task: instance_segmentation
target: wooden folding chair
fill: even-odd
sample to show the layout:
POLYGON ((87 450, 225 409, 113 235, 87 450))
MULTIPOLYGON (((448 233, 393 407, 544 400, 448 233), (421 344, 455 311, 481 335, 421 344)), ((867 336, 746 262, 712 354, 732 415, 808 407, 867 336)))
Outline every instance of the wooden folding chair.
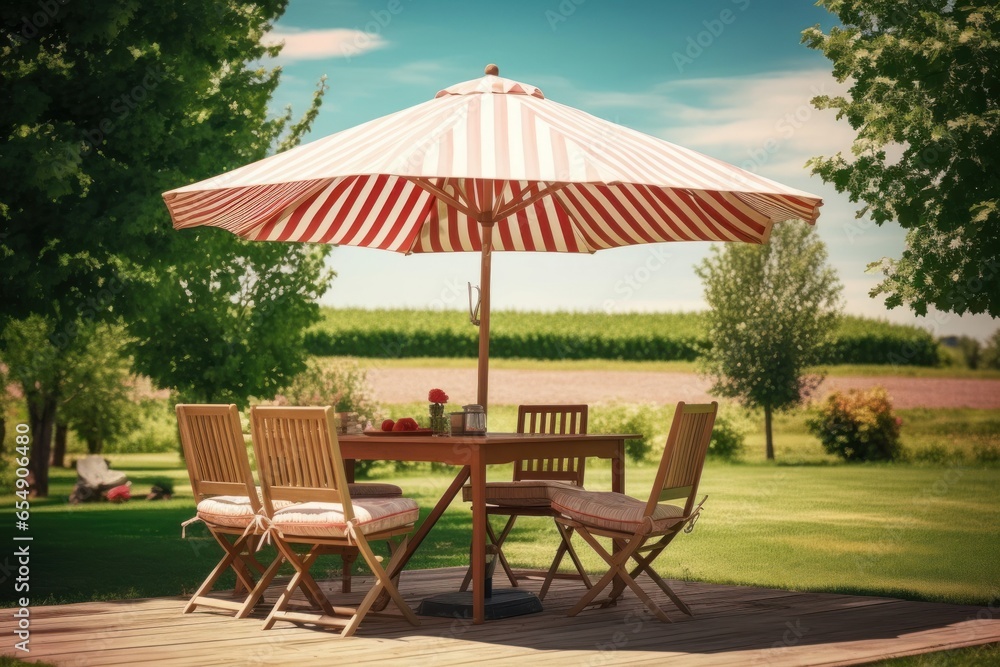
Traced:
POLYGON ((370 546, 371 541, 387 541, 393 557, 387 569, 392 569, 405 552, 408 535, 419 515, 418 506, 411 498, 383 497, 352 500, 336 433, 333 408, 327 407, 251 407, 251 430, 263 496, 263 505, 267 528, 265 537, 272 539, 285 560, 294 567, 295 572, 265 621, 264 629, 269 629, 279 620, 341 628, 341 636, 351 636, 384 589, 412 625, 419 625, 418 620, 403 599, 370 546), (322 554, 360 555, 375 576, 376 581, 357 608, 334 607, 310 574, 310 568, 322 554), (303 612, 288 609, 292 594, 298 586, 319 611, 303 612), (301 556, 292 545, 305 545, 309 550, 301 556), (282 501, 294 504, 281 506, 282 501))
POLYGON ((574 616, 591 604, 614 605, 626 587, 631 588, 651 612, 664 622, 671 621, 634 579, 644 571, 682 612, 692 616, 692 611, 652 568, 652 563, 682 530, 690 533, 706 499, 695 505, 698 487, 718 407, 716 402, 697 406, 679 402, 648 502, 644 502, 619 493, 578 491, 553 493, 552 508, 560 514, 555 521, 566 528, 574 528, 607 563, 610 569, 567 614, 574 616), (614 546, 614 552, 607 551, 597 540, 597 536, 610 537, 614 546), (595 603, 595 597, 614 581, 608 599, 595 603), (631 559, 637 564, 630 572, 625 568, 631 559), (683 505, 666 503, 683 501, 683 505))
MULTIPOLYGON (((498 561, 512 585, 518 587, 518 580, 533 577, 545 577, 538 597, 543 600, 554 578, 581 579, 588 589, 591 583, 569 539, 572 531, 556 523, 561 539, 552 564, 547 571, 513 570, 503 552, 502 547, 519 516, 554 517, 558 515, 551 509, 551 493, 567 485, 582 488, 585 469, 585 457, 525 459, 514 462, 513 482, 491 482, 486 484, 487 520, 487 534, 491 544, 496 545, 498 561), (578 574, 558 574, 557 570, 563 558, 568 552, 578 574), (502 531, 497 535, 489 522, 489 516, 508 516, 502 531)), ((518 410, 517 433, 587 434, 588 405, 520 405, 518 410)), ((472 578, 471 566, 462 583, 461 590, 466 590, 472 578)), ((466 486, 463 490, 464 500, 471 501, 471 488, 466 486)))
POLYGON ((194 405, 178 404, 176 408, 180 438, 197 507, 196 520, 201 520, 224 551, 223 557, 193 595, 182 612, 189 613, 200 605, 235 612, 238 618, 247 616, 262 596, 267 585, 280 565, 280 558, 265 569, 253 555, 256 544, 255 530, 250 527, 262 506, 256 491, 236 405, 194 405), (222 575, 232 567, 237 578, 234 596, 246 593, 242 601, 224 600, 207 596, 222 575), (260 576, 254 583, 252 569, 260 576))

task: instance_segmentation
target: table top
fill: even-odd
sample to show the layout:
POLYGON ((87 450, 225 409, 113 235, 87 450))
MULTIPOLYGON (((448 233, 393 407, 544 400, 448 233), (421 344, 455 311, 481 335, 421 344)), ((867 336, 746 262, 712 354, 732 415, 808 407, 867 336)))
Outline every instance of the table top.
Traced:
POLYGON ((400 437, 396 436, 342 435, 338 437, 343 456, 348 459, 415 461, 436 462, 457 465, 508 463, 524 459, 569 457, 576 456, 610 458, 621 458, 626 440, 642 437, 635 434, 545 434, 489 433, 484 436, 422 436, 400 437))
POLYGON ((483 436, 456 435, 442 436, 425 435, 402 437, 380 432, 372 432, 375 434, 352 434, 338 435, 338 441, 356 443, 371 442, 409 444, 440 444, 457 443, 483 445, 519 444, 526 442, 546 443, 589 441, 618 441, 643 438, 642 434, 603 434, 599 433, 577 434, 500 433, 490 432, 483 436))

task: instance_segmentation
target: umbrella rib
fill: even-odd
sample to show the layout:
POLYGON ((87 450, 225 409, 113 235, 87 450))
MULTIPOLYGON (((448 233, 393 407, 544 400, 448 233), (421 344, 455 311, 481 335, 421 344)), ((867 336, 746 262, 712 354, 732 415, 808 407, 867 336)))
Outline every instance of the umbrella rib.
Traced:
POLYGON ((568 186, 570 183, 556 183, 543 188, 527 198, 516 201, 509 202, 497 212, 496 219, 500 220, 508 217, 513 214, 522 210, 533 204, 539 200, 551 195, 568 186))
POLYGON ((422 179, 414 177, 402 177, 406 180, 429 193, 449 206, 464 213, 472 218, 476 218, 479 214, 472 210, 469 206, 445 192, 443 188, 422 179))

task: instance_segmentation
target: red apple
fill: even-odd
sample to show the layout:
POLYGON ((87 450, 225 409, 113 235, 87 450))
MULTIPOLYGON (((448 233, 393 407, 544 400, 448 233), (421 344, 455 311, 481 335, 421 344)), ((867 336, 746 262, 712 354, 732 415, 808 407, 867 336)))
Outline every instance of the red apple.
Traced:
POLYGON ((396 423, 391 419, 387 419, 382 422, 381 427, 381 431, 392 431, 396 423))
POLYGON ((397 420, 394 425, 392 429, 394 431, 404 431, 409 430, 406 425, 406 418, 402 418, 397 420))

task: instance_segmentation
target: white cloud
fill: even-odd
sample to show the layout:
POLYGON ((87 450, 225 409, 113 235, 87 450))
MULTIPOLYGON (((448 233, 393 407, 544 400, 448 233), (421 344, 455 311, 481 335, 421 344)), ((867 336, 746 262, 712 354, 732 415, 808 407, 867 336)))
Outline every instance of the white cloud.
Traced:
POLYGON ((800 180, 807 175, 803 165, 810 157, 848 151, 855 134, 845 120, 837 121, 833 111, 818 111, 811 105, 811 98, 823 94, 846 94, 847 86, 836 81, 828 70, 815 69, 787 72, 770 72, 752 76, 668 80, 639 92, 601 91, 580 92, 579 103, 583 109, 613 109, 619 115, 627 115, 635 128, 781 181, 800 180))
POLYGON ((378 33, 372 34, 361 30, 341 28, 318 30, 297 30, 285 28, 278 28, 265 35, 263 42, 268 45, 284 43, 279 59, 287 61, 324 59, 333 57, 348 58, 387 46, 388 42, 378 33))

